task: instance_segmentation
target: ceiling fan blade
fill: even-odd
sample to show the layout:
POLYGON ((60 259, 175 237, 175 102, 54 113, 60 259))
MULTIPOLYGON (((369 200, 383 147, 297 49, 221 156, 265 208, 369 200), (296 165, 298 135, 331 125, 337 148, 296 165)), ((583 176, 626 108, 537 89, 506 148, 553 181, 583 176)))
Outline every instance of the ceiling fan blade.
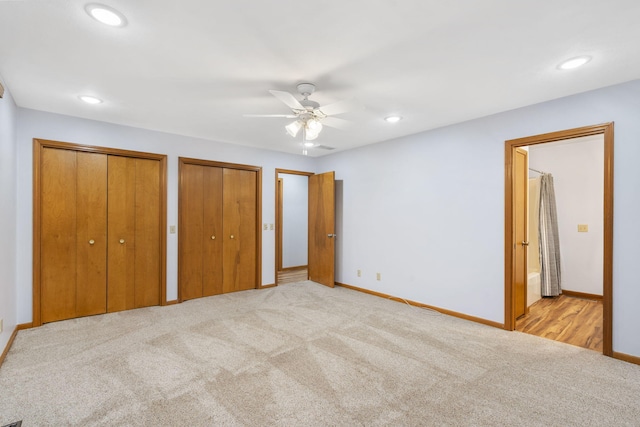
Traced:
POLYGON ((318 109, 324 114, 328 116, 341 114, 356 109, 358 105, 354 100, 343 100, 334 103, 319 107, 318 109))
POLYGON ((264 117, 271 118, 269 117, 284 118, 295 118, 298 116, 291 114, 288 115, 284 114, 244 114, 243 117, 264 117))
POLYGON ((329 127, 336 128, 342 130, 346 130, 350 128, 352 124, 352 123, 346 120, 334 117, 326 117, 321 120, 322 125, 323 124, 329 127))
POLYGON ((270 93, 292 109, 297 110, 305 110, 305 107, 291 94, 289 92, 273 90, 269 90, 270 93))

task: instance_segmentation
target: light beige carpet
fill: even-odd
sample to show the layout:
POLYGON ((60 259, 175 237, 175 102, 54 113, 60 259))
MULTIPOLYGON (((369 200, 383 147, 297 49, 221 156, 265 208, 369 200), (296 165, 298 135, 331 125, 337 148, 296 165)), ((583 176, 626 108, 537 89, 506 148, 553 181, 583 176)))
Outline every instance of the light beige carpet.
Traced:
POLYGON ((168 307, 155 307, 59 322, 20 332, 0 371, 0 425, 23 419, 23 426, 214 426, 237 425, 260 426, 349 426, 410 425, 419 426, 640 426, 640 366, 614 360, 584 349, 515 332, 508 332, 341 288, 330 289, 307 281, 268 289, 243 292, 195 300, 168 307))

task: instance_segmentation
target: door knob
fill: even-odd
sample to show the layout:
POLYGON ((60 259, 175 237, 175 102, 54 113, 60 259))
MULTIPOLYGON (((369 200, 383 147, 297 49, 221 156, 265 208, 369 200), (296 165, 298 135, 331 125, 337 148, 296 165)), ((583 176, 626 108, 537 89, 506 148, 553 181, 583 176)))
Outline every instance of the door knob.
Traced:
POLYGON ((215 240, 215 235, 211 235, 211 240, 215 240))
POLYGON ((120 244, 124 244, 125 242, 125 240, 124 239, 120 239, 119 242, 120 244))
POLYGON ((235 238, 234 235, 231 235, 230 238, 233 239, 235 238))
POLYGON ((523 246, 528 246, 529 244, 529 242, 527 241, 522 241, 521 244, 523 246))
POLYGON ((91 239, 90 241, 89 239, 89 243, 90 245, 94 245, 95 241, 96 240, 91 239))
POLYGON ((331 234, 331 233, 327 235, 329 238, 337 237, 337 235, 335 234, 331 234))

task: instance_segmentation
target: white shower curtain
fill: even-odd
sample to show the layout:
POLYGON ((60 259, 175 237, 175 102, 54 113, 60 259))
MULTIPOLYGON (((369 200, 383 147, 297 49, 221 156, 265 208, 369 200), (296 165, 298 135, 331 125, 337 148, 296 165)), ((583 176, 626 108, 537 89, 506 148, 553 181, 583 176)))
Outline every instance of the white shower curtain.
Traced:
POLYGON ((539 237, 540 243, 541 283, 541 296, 558 296, 561 292, 560 248, 559 243, 556 204, 552 174, 543 174, 541 178, 540 187, 539 237))

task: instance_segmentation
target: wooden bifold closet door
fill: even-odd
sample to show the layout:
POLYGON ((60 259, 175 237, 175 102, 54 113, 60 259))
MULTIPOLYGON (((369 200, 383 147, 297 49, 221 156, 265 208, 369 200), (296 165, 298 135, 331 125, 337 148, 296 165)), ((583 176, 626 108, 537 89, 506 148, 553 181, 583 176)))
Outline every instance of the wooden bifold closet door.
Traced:
POLYGON ((166 245, 164 235, 165 220, 164 175, 166 171, 166 156, 132 152, 124 152, 135 156, 120 155, 121 150, 104 149, 50 141, 34 140, 34 325, 66 319, 161 304, 163 300, 165 252, 166 245), (134 157, 141 154, 152 158, 134 157))
POLYGON ((256 288, 258 276, 258 258, 259 198, 260 168, 241 169, 238 165, 231 165, 181 158, 180 163, 179 252, 179 278, 180 300, 186 300, 225 293, 256 288))
POLYGON ((42 321, 46 322, 102 313, 106 311, 106 218, 107 202, 106 197, 107 159, 106 155, 51 148, 44 148, 42 152, 41 183, 41 273, 42 321))
POLYGON ((185 300, 223 293, 222 256, 222 168, 186 164, 181 170, 182 177, 181 196, 180 240, 180 276, 181 298, 185 300))
POLYGON ((160 304, 160 260, 158 256, 160 249, 160 236, 158 232, 160 224, 160 217, 158 209, 160 199, 159 174, 160 170, 158 161, 117 156, 109 156, 108 163, 108 275, 109 279, 107 312, 111 312, 156 305, 160 304))

